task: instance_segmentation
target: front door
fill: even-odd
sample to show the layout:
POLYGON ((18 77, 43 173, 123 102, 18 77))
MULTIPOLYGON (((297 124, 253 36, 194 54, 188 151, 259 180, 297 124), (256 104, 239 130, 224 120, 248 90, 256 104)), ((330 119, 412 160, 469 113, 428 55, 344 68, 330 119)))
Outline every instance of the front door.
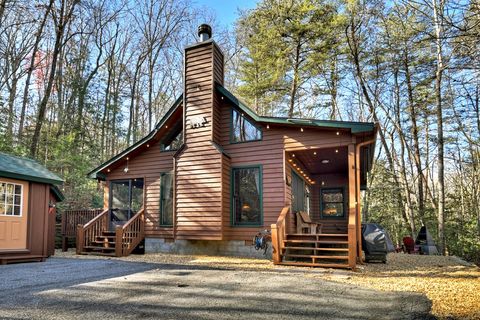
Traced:
POLYGON ((144 186, 143 179, 137 178, 138 179, 116 180, 110 182, 110 218, 112 229, 117 225, 123 225, 139 211, 143 206, 144 194, 143 190, 144 186))
POLYGON ((291 189, 292 200, 291 198, 292 206, 292 212, 305 211, 305 188, 303 179, 301 179, 292 169, 292 181, 291 185, 292 191, 291 189))
POLYGON ((29 186, 28 182, 9 179, 0 178, 0 250, 5 249, 10 250, 23 249, 27 249, 27 232, 29 186))

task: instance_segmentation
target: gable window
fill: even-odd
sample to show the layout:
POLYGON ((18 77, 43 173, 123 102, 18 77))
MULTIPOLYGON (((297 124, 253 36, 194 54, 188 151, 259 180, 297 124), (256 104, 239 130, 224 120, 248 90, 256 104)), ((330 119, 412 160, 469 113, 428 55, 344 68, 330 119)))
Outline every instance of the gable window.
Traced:
POLYGON ((234 143, 251 141, 262 140, 262 134, 261 130, 257 127, 240 113, 235 109, 232 108, 232 115, 231 138, 231 142, 234 143))
POLYGON ((257 226, 263 224, 262 217, 262 177, 261 166, 254 166, 250 167, 232 168, 232 225, 253 225, 257 226))
POLYGON ((173 226, 173 175, 170 171, 166 173, 161 173, 160 178, 160 226, 173 226))
POLYGON ((181 130, 181 126, 178 126, 172 133, 165 138, 161 145, 161 150, 164 151, 174 151, 179 149, 182 144, 183 140, 183 131, 181 130))
POLYGON ((322 217, 344 217, 344 209, 345 205, 344 200, 344 188, 335 188, 333 189, 321 189, 321 209, 322 217))
POLYGON ((4 182, 0 182, 0 215, 13 216, 22 216, 22 185, 4 182))

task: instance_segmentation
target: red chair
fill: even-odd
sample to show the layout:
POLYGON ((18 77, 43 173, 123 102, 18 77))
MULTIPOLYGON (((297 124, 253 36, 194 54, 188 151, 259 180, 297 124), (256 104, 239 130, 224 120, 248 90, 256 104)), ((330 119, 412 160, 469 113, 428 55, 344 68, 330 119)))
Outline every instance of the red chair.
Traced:
POLYGON ((403 243, 407 254, 418 254, 418 248, 416 248, 414 239, 412 237, 408 236, 407 236, 403 238, 403 243))

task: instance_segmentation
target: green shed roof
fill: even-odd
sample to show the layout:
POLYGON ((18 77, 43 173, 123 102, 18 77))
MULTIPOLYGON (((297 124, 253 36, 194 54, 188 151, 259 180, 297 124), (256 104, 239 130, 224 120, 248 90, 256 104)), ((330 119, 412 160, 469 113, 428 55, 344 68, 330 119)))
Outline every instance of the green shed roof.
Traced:
POLYGON ((0 177, 29 181, 51 184, 62 184, 63 180, 59 177, 34 160, 27 158, 10 155, 0 152, 0 177))

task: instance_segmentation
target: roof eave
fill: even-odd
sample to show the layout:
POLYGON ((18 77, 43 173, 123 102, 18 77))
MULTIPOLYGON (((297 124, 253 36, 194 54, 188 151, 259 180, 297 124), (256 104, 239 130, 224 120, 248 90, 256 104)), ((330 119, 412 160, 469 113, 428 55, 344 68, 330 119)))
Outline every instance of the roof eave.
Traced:
POLYGON ((29 181, 55 185, 56 184, 63 184, 64 180, 60 179, 61 178, 55 179, 53 179, 40 177, 28 175, 5 171, 0 171, 0 176, 2 177, 14 179, 21 180, 29 181))

